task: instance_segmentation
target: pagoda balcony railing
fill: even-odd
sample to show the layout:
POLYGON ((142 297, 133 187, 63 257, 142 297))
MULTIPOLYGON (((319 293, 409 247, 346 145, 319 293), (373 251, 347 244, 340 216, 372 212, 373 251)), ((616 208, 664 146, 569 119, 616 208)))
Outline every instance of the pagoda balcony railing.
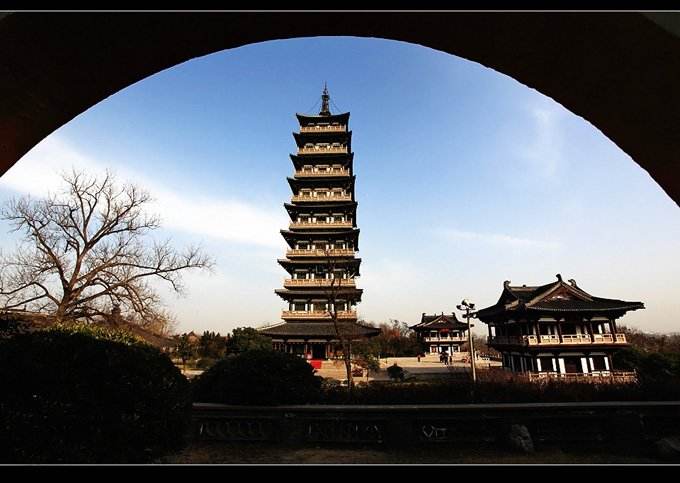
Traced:
POLYGON ((331 286, 336 287, 355 287, 355 279, 284 279, 284 287, 301 287, 299 286, 308 287, 319 287, 330 288, 331 286))
POLYGON ((316 146, 314 147, 300 147, 298 150, 298 154, 324 154, 337 153, 346 154, 348 153, 347 146, 332 146, 324 147, 316 146))
POLYGON ((527 346, 542 345, 572 345, 595 344, 627 344, 626 335, 618 333, 616 334, 594 334, 592 337, 588 334, 563 334, 561 341, 559 335, 547 335, 495 336, 488 338, 488 343, 491 344, 523 345, 527 346))
POLYGON ((295 171, 295 177, 326 177, 349 176, 349 170, 345 169, 330 169, 328 170, 299 170, 295 171))
POLYGON ((562 373, 550 371, 544 372, 531 372, 525 373, 529 380, 538 382, 552 380, 558 380, 566 382, 619 382, 623 383, 636 382, 637 378, 636 372, 624 371, 595 371, 587 373, 562 373))
POLYGON ((319 227, 324 228, 329 227, 352 228, 354 222, 350 221, 331 221, 301 222, 291 222, 289 226, 291 228, 314 228, 319 227))
POLYGON ((321 126, 318 125, 314 126, 300 126, 300 132, 346 132, 346 125, 333 125, 321 126))
MULTIPOLYGON (((331 313, 326 310, 298 311, 293 310, 284 310, 282 313, 282 319, 310 319, 308 320, 317 319, 331 319, 331 313)), ((337 310, 337 319, 357 319, 357 312, 354 310, 337 310)))
POLYGON ((351 201, 352 198, 350 194, 331 194, 333 195, 323 196, 299 195, 293 195, 292 200, 293 202, 300 201, 312 201, 316 202, 331 201, 351 201))
POLYGON ((468 340, 466 336, 441 336, 437 337, 424 337, 424 341, 427 342, 449 342, 451 341, 456 342, 465 342, 468 340))
POLYGON ((326 256, 354 256, 356 252, 352 249, 291 249, 286 252, 286 257, 297 256, 321 257, 326 256))

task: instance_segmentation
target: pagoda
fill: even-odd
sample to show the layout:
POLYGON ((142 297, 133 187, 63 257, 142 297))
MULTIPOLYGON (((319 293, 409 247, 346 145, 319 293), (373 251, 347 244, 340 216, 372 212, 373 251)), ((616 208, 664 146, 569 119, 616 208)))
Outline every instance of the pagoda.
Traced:
POLYGON ((644 309, 644 303, 637 301, 626 301, 593 296, 578 286, 575 280, 571 279, 566 283, 558 273, 557 281, 539 286, 511 285, 509 281, 504 282, 503 290, 497 303, 476 313, 477 318, 489 325, 488 345, 502 353, 503 367, 512 372, 524 374, 531 380, 550 379, 595 381, 604 378, 622 381, 635 380, 635 374, 615 370, 612 356, 617 350, 629 346, 625 335, 617 329, 616 320, 631 310, 644 309))
POLYGON ((282 313, 282 323, 260 329, 261 333, 271 337, 274 349, 313 359, 328 359, 342 356, 342 339, 352 340, 377 335, 380 329, 366 326, 357 322, 356 304, 360 302, 363 291, 356 286, 361 259, 357 257, 359 231, 356 218, 355 179, 351 146, 351 132, 348 128, 350 112, 332 114, 329 106, 330 98, 326 85, 322 94, 321 110, 318 115, 296 114, 300 127, 293 135, 297 146, 297 154, 290 155, 294 168, 294 176, 286 178, 292 191, 292 202, 283 204, 291 220, 289 228, 280 231, 289 248, 284 258, 277 261, 289 274, 281 289, 274 290, 289 305, 282 313))

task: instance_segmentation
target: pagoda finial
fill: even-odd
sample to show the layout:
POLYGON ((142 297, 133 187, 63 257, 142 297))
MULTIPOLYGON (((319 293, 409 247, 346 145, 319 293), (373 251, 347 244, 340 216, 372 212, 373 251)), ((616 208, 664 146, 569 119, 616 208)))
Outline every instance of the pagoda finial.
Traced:
POLYGON ((331 114, 329 107, 329 102, 330 98, 327 87, 327 83, 325 81, 324 85, 324 89, 322 95, 322 105, 321 110, 318 115, 330 116, 331 114))

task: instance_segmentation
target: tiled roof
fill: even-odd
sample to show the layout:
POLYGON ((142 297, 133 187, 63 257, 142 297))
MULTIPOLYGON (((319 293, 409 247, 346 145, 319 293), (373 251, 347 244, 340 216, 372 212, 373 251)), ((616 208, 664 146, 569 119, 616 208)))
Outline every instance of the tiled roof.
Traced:
MULTIPOLYGON (((292 338, 299 337, 326 337, 335 338, 337 333, 333 322, 287 322, 279 325, 258 329, 262 334, 270 336, 283 336, 292 338)), ((380 334, 380 329, 356 323, 346 323, 338 323, 343 329, 358 337, 374 336, 380 334)))
POLYGON ((467 330, 467 324, 464 323, 457 320, 455 314, 447 315, 443 314, 437 315, 427 315, 423 313, 420 323, 410 327, 412 329, 418 331, 418 330, 435 329, 446 329, 444 328, 459 330, 467 330))
POLYGON ((477 315, 481 320, 508 312, 525 311, 570 312, 591 312, 624 311, 640 309, 644 308, 644 303, 636 301, 627 301, 597 297, 591 295, 579 287, 573 279, 566 284, 558 274, 558 281, 540 286, 511 286, 509 282, 505 282, 503 291, 497 303, 478 311, 477 315))

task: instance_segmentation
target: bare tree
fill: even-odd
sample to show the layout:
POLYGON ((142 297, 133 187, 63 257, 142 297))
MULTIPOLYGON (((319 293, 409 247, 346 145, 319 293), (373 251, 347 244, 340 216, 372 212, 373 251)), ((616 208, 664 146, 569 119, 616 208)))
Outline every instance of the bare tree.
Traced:
MULTIPOLYGON (((334 328, 335 334, 342 346, 343 354, 343 359, 345 366, 348 384, 348 391, 351 392, 354 385, 351 364, 351 355, 352 341, 359 337, 358 328, 357 324, 351 321, 344 320, 339 320, 337 305, 338 296, 342 290, 342 278, 336 278, 336 268, 338 264, 338 259, 328 247, 323 254, 327 261, 327 268, 331 276, 329 288, 324 292, 327 299, 328 309, 334 328)), ((357 270, 346 268, 348 278, 354 278, 357 270)), ((351 297, 346 297, 346 303, 349 303, 351 297)))
POLYGON ((132 184, 117 185, 115 179, 109 172, 97 178, 75 170, 63 175, 64 189, 43 199, 33 199, 28 196, 10 200, 0 211, 0 217, 13 225, 13 231, 23 233, 23 241, 13 254, 0 256, 0 308, 7 310, 27 309, 55 314, 57 322, 108 315, 116 305, 124 312, 146 321, 158 321, 168 317, 161 309, 159 297, 149 283, 153 279, 166 282, 178 294, 184 294, 181 275, 187 269, 210 269, 214 261, 197 247, 189 247, 178 253, 168 241, 158 242, 145 239, 148 234, 160 226, 159 217, 146 213, 146 206, 151 200, 149 193, 132 184))

